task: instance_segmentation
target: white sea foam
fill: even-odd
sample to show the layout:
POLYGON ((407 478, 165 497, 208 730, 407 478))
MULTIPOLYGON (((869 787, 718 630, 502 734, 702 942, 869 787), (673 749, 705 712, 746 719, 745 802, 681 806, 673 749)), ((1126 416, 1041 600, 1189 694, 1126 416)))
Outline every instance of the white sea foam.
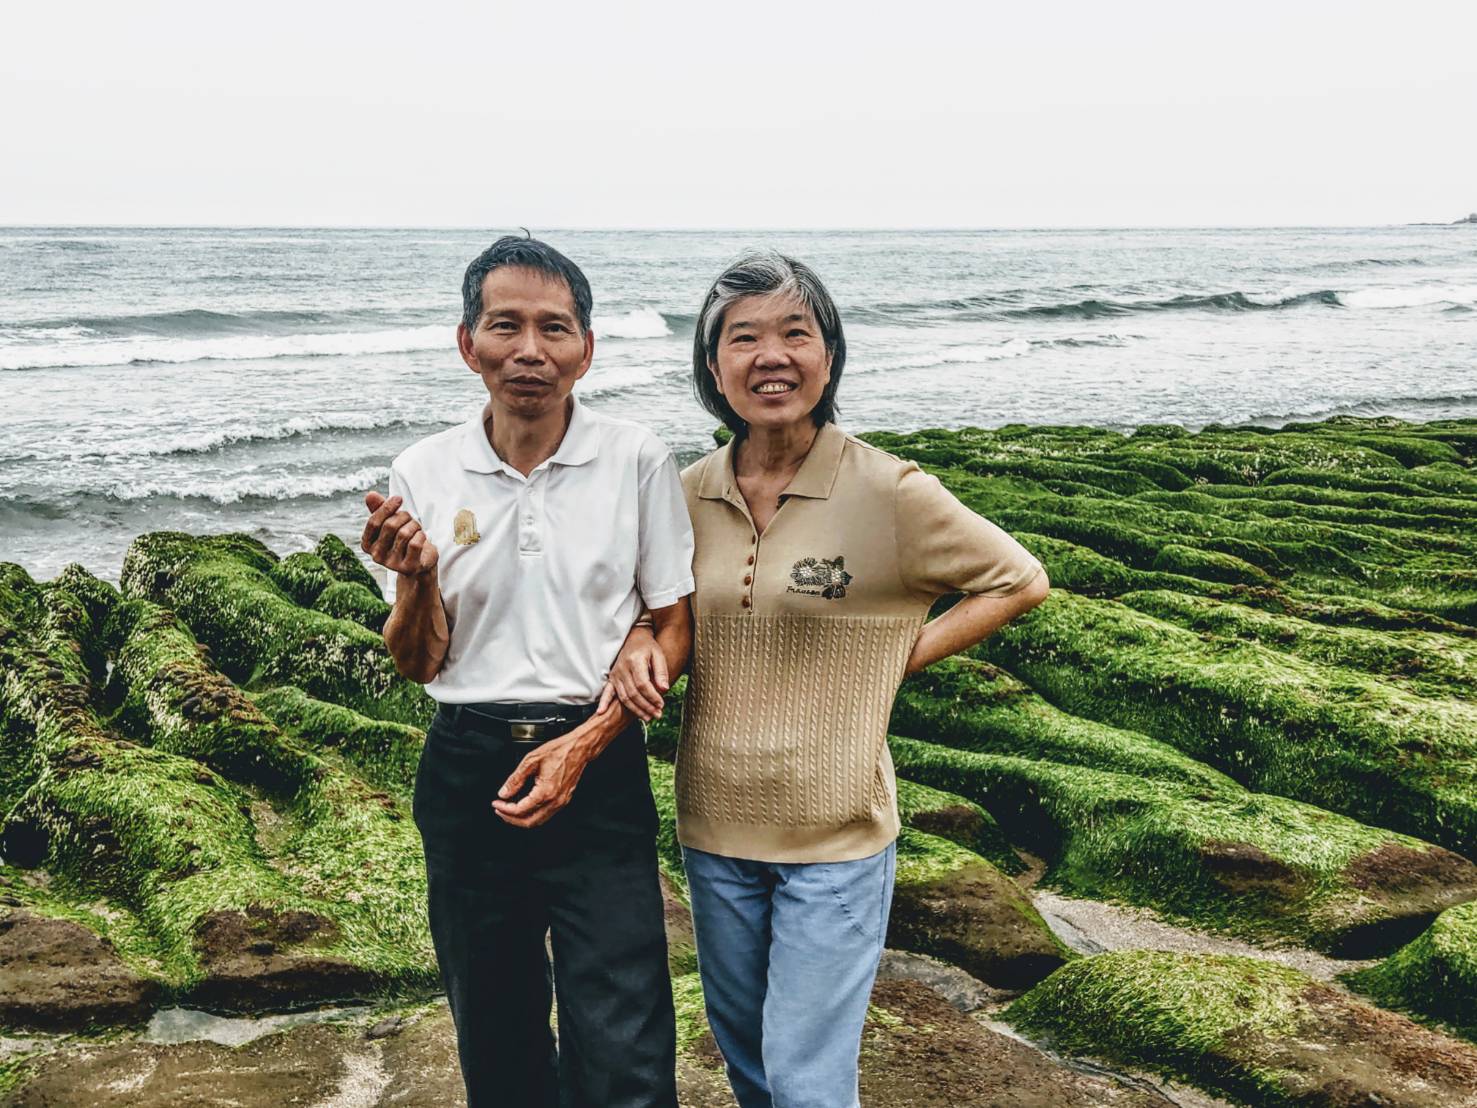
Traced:
POLYGON ((1023 356, 1031 352, 1032 346, 1028 340, 1022 337, 1016 337, 999 344, 968 344, 949 347, 942 352, 942 361, 946 363, 975 363, 1010 359, 1023 356))
POLYGON ((614 316, 594 315, 591 325, 597 336, 630 339, 666 337, 673 333, 666 319, 655 308, 641 307, 623 314, 614 316))
POLYGON ((280 440, 321 431, 369 431, 415 425, 452 424, 470 418, 477 408, 448 408, 438 412, 345 412, 296 417, 276 422, 238 423, 227 426, 118 439, 68 451, 68 457, 101 457, 154 456, 207 452, 236 443, 280 440))
POLYGON ((143 336, 103 341, 75 341, 0 345, 0 371, 69 367, 94 367, 143 363, 181 363, 205 360, 257 360, 290 356, 309 357, 402 353, 426 350, 453 350, 455 332, 445 324, 375 331, 259 336, 252 335, 199 339, 185 339, 143 336))
POLYGON ((132 502, 158 497, 194 498, 208 500, 221 505, 233 504, 249 498, 261 498, 282 501, 307 497, 329 497, 344 493, 366 490, 382 484, 389 476, 388 466, 366 466, 349 472, 314 475, 288 475, 265 472, 241 474, 233 477, 186 479, 171 481, 124 481, 103 487, 69 490, 74 494, 102 495, 113 499, 132 502))
POLYGON ((1356 308, 1395 308, 1425 306, 1445 303, 1456 304, 1477 303, 1477 285, 1416 285, 1410 286, 1375 287, 1338 293, 1339 301, 1347 307, 1356 308))

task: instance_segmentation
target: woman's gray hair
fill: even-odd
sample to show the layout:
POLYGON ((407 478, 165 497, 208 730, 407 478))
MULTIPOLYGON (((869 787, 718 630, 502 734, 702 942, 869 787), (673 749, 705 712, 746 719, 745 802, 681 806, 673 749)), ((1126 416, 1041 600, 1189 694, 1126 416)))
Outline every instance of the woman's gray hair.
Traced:
POLYGON ((830 379, 816 408, 810 413, 817 427, 835 420, 835 395, 846 360, 846 344, 838 308, 818 276, 807 265, 771 249, 746 253, 729 264, 712 285, 704 299, 695 328, 693 358, 694 386, 699 402, 737 436, 744 436, 748 426, 737 416, 718 389, 708 365, 716 362, 721 329, 727 310, 735 302, 747 296, 776 294, 789 295, 812 312, 831 360, 830 379))

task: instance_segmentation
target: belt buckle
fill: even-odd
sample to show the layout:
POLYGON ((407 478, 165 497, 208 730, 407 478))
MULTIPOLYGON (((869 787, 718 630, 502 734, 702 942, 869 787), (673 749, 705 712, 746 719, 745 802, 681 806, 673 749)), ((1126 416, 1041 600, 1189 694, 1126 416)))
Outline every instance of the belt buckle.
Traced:
POLYGON ((537 741, 539 729, 544 726, 544 721, 516 721, 509 724, 510 741, 526 743, 537 741))

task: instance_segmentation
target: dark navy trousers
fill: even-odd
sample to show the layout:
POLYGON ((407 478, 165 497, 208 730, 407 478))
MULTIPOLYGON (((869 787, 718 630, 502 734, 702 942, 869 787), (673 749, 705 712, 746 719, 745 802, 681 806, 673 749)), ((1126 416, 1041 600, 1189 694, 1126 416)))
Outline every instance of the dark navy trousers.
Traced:
POLYGON ((640 724, 627 729, 586 769, 570 803, 541 827, 520 830, 503 823, 489 807, 498 789, 529 748, 472 731, 456 732, 440 714, 429 729, 415 784, 414 817, 423 841, 427 869, 430 929, 457 1033, 458 1051, 470 1108, 675 1108, 675 1028, 655 847, 657 821, 640 724), (557 995, 558 1045, 550 1027, 551 1000, 557 995), (553 949, 552 973, 546 951, 546 934, 553 949))

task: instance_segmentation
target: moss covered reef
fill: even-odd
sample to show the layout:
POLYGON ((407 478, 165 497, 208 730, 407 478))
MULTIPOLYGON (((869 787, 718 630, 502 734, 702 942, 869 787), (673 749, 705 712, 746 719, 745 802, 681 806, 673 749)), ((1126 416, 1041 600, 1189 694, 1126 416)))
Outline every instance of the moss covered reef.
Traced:
POLYGON ((255 706, 285 732, 326 757, 347 765, 367 782, 396 794, 408 806, 413 789, 415 775, 425 738, 422 729, 409 725, 370 717, 334 703, 310 697, 300 689, 289 685, 258 691, 251 696, 255 706))
MULTIPOLYGON (((994 752, 1080 762, 1084 720, 1148 737, 1259 792, 1278 793, 1472 854, 1477 854, 1477 608, 1477 527, 1477 473, 1473 473, 1474 426, 1462 421, 1417 425, 1388 420, 1340 419, 1273 432, 1257 428, 1143 429, 1130 436, 1090 428, 1021 427, 868 435, 873 442, 924 463, 966 501, 1022 538, 1045 561, 1057 590, 1047 605, 1006 629, 980 652, 1062 711, 1062 719, 1047 720, 1041 707, 997 689, 994 702, 976 698, 973 719, 942 719, 938 701, 954 692, 941 677, 901 699, 898 729, 994 752)), ((1122 747, 1100 731, 1092 741, 1122 747)))
POLYGON ((1091 428, 1010 426, 1002 428, 868 435, 869 441, 928 466, 972 505, 1013 532, 1071 545, 1040 550, 1054 579, 1070 588, 1110 596, 1129 589, 1169 587, 1216 596, 1263 593, 1256 603, 1321 610, 1323 600, 1335 596, 1334 622, 1473 627, 1477 622, 1477 533, 1470 526, 1477 486, 1472 470, 1473 439, 1470 421, 1415 425, 1395 421, 1342 419, 1276 431, 1254 428, 1209 428, 1194 436, 1175 428, 1146 428, 1131 436, 1091 428))
POLYGON ((900 777, 897 782, 899 815, 904 826, 951 841, 985 858, 1005 874, 1015 875, 1027 868, 995 820, 981 805, 955 794, 900 777))
POLYGON ((1443 912, 1429 929, 1377 966, 1345 976, 1346 984, 1383 1004, 1446 1024, 1477 1040, 1477 901, 1471 901, 1443 912))
POLYGON ((1470 1104, 1477 1085, 1477 1047, 1460 1045, 1397 1014, 1375 1008, 1285 966, 1245 957, 1134 951, 1093 956, 1066 965, 1009 1007, 1004 1018, 1026 1033, 1043 1037, 1058 1049, 1156 1070, 1249 1105, 1375 1105, 1429 1106, 1470 1104))
MULTIPOLYGON (((75 905, 102 897, 104 918, 122 913, 126 925, 98 930, 117 943, 125 961, 178 995, 224 1007, 252 1007, 387 988, 430 986, 436 975, 423 915, 424 881, 415 829, 393 797, 336 768, 280 732, 239 689, 212 667, 201 647, 173 614, 147 601, 121 600, 78 570, 50 585, 36 585, 15 572, 7 575, 3 720, 7 746, 30 747, 6 791, 18 797, 5 816, 3 841, 7 858, 45 869, 75 905), (88 659, 84 641, 100 644, 112 669, 106 688, 97 687, 101 658, 88 659)), ((67 896, 36 902, 51 919, 67 896)), ((91 923, 91 915, 73 911, 73 922, 91 923)))
POLYGON ((1188 630, 1111 600, 1092 599, 1061 590, 1027 618, 1009 626, 986 644, 981 654, 1023 679, 1062 709, 1153 736, 1257 790, 1295 797, 1373 824, 1405 831, 1460 851, 1477 852, 1477 702, 1455 695, 1433 696, 1344 666, 1311 660, 1255 642, 1188 630))
MULTIPOLYGON (((1130 437, 1096 429, 1014 427, 869 437, 926 465, 962 498, 1019 536, 1049 567, 1054 596, 969 657, 950 660, 904 682, 890 729, 903 825, 889 943, 967 969, 992 1006, 1029 988, 1009 1018, 1067 1051, 1176 1074, 1241 1103, 1455 1105, 1477 1085, 1468 1036, 1477 1035, 1477 527, 1477 424, 1341 420, 1281 430, 1145 428, 1130 437), (1324 983, 1264 960, 1126 949, 1121 930, 1098 938, 1117 953, 1074 958, 1032 907, 1034 881, 1067 895, 1144 906, 1178 926, 1177 950, 1215 941, 1197 930, 1381 961, 1324 983)), ((330 998, 434 988, 420 852, 408 805, 432 702, 395 672, 378 635, 388 609, 354 550, 334 537, 283 558, 246 536, 144 535, 127 555, 119 591, 72 566, 50 583, 0 565, 0 1027, 66 1027, 134 1022, 164 1002, 265 1010, 330 998)), ((981 1070, 1031 1047, 947 1018, 914 979, 879 985, 862 1067, 879 1104, 909 1103, 922 1067, 951 1074, 938 1103, 971 1103, 1022 1085, 981 1070)), ((671 786, 684 683, 648 734, 672 966, 688 1075, 723 1093, 710 1037, 704 1029, 671 786)), ((0 1084, 55 1088, 64 1067, 14 1056, 0 1067, 0 1084)), ((1035 1057, 1020 1073, 1048 1088, 1070 1071, 1035 1057)), ((1094 950, 1092 930, 1086 910, 1062 928, 1079 950, 1094 950)), ((1331 977, 1328 959, 1276 953, 1331 977)), ((1103 1087, 1051 1103, 1105 1103, 1103 1087)))
POLYGON ((1268 938, 1283 938, 1350 955, 1388 948, 1417 931, 1441 909, 1477 896, 1477 867, 1456 853, 1277 796, 1251 793, 1236 786, 1213 788, 1019 756, 978 753, 896 736, 890 742, 899 773, 971 798, 993 813, 1011 841, 1048 861, 1046 881, 1076 896, 1127 901, 1203 926, 1268 938))
POLYGON ((124 595, 152 600, 170 608, 196 633, 231 680, 249 689, 293 685, 312 695, 373 717, 425 727, 435 708, 421 687, 398 676, 379 635, 361 624, 302 606, 304 601, 330 588, 334 579, 325 562, 315 555, 294 555, 281 560, 259 543, 241 535, 198 537, 161 531, 140 537, 128 550, 121 578, 124 595))
POLYGON ((1112 727, 1063 711, 1000 668, 972 658, 958 657, 943 660, 903 684, 895 703, 891 727, 899 734, 921 737, 962 750, 1020 757, 1105 770, 1214 790, 1237 787, 1232 779, 1170 745, 1139 732, 1112 727))

